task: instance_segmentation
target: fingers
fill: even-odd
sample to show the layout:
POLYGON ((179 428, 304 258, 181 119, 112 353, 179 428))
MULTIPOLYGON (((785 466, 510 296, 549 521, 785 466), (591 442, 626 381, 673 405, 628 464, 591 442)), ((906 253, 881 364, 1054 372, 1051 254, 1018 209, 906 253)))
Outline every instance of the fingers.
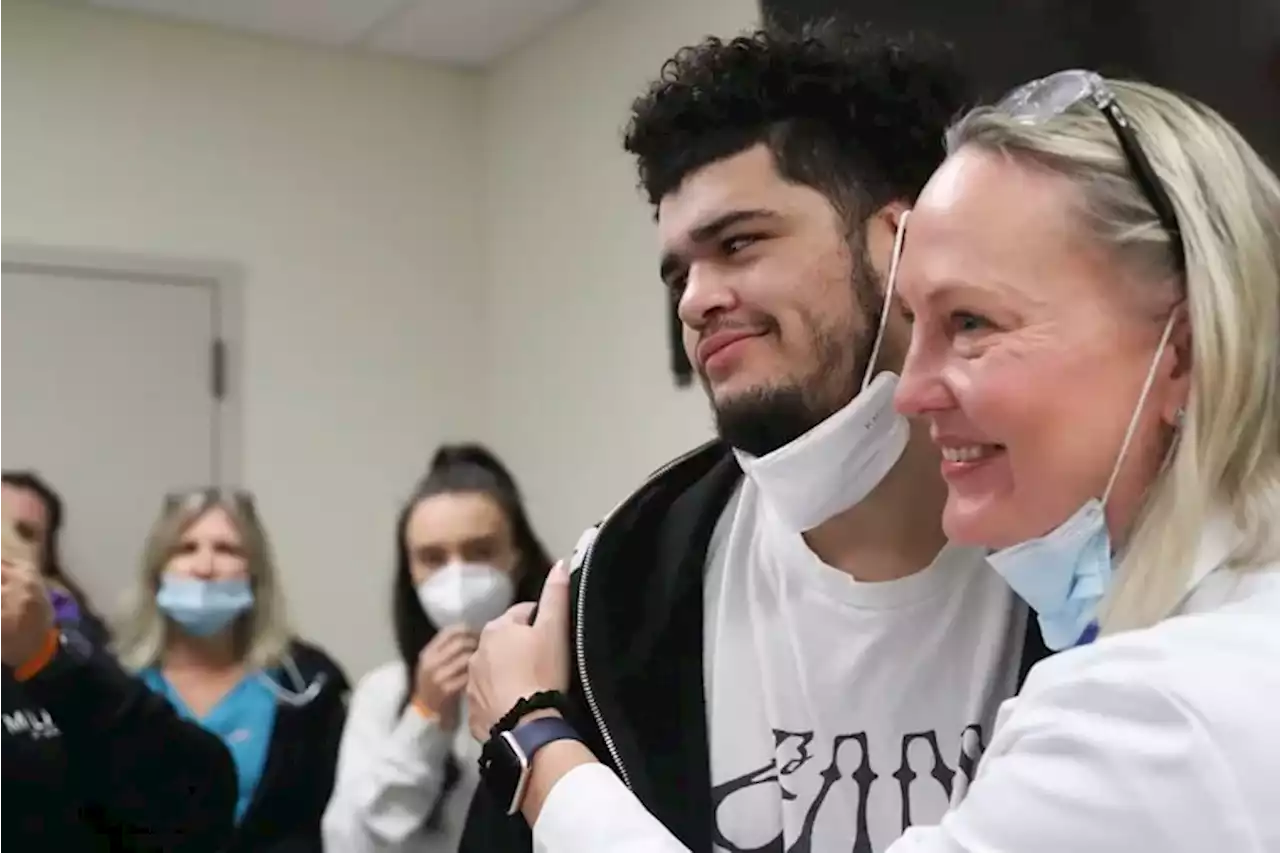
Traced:
POLYGON ((460 637, 473 637, 474 633, 464 624, 457 624, 440 629, 436 635, 432 642, 439 643, 445 643, 460 637))
POLYGON ((471 652, 454 657, 453 659, 442 662, 435 674, 435 679, 438 684, 445 685, 461 676, 465 682, 469 668, 471 652))
POLYGON ((463 672, 450 678, 450 679, 441 683, 441 691, 448 697, 453 697, 462 693, 467 686, 469 681, 469 675, 465 668, 463 672))
POLYGON ((0 585, 10 589, 34 586, 36 579, 35 571, 27 568, 24 564, 5 561, 0 566, 0 585))
POLYGON ((438 667, 460 656, 470 656, 475 650, 478 644, 478 636, 464 630, 462 631, 453 631, 446 635, 443 631, 434 638, 423 650, 419 658, 419 665, 425 667, 438 667))
POLYGON ((508 609, 500 619, 522 625, 528 625, 536 605, 532 602, 523 602, 515 605, 508 609))
POLYGON ((441 657, 431 661, 425 661, 421 672, 437 684, 444 679, 445 673, 457 671, 459 666, 465 670, 468 662, 475 654, 475 648, 459 648, 447 657, 441 657))
POLYGON ((0 576, 7 581, 30 578, 34 579, 39 576, 34 564, 21 560, 4 559, 0 564, 0 576))
POLYGON ((537 620, 535 626, 540 631, 545 630, 558 634, 566 634, 569 627, 569 574, 562 560, 553 567, 545 582, 539 599, 537 620))

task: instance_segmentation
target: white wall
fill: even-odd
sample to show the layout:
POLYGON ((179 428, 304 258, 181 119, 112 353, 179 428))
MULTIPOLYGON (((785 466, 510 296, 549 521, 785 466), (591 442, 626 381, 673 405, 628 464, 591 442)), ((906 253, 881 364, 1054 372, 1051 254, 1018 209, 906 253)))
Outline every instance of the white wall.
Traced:
POLYGON ((241 262, 245 270, 244 481, 253 487, 273 538, 297 623, 358 673, 389 654, 388 604, 394 511, 436 441, 473 430, 476 386, 467 370, 477 331, 480 246, 478 79, 408 63, 361 58, 47 3, 32 5, 5 0, 3 36, 3 212, 4 240, 241 262))
POLYGON ((757 24, 756 0, 607 0, 572 17, 492 70, 485 82, 488 286, 482 349, 489 359, 486 434, 524 483, 535 524, 554 551, 565 554, 585 526, 595 521, 654 469, 712 434, 710 415, 699 388, 675 389, 668 366, 665 292, 659 281, 657 242, 650 208, 637 189, 633 162, 620 146, 631 103, 675 50, 708 34, 731 36, 757 24))
POLYGON ((487 79, 402 62, 354 56, 62 5, 5 0, 3 38, 3 223, 5 241, 237 262, 245 267, 244 481, 254 488, 275 542, 296 622, 357 674, 391 654, 387 610, 393 514, 431 448, 442 439, 478 434, 505 456, 525 488, 538 529, 558 554, 653 468, 711 434, 705 403, 698 389, 675 390, 669 375, 664 308, 651 216, 619 141, 630 103, 673 50, 708 33, 733 34, 756 21, 756 0, 609 0, 575 15, 495 68, 487 79))

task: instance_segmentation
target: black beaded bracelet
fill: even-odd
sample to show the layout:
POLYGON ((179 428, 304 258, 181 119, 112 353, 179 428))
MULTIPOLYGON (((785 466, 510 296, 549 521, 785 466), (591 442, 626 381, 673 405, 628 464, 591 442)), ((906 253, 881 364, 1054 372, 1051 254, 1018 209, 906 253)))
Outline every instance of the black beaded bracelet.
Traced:
POLYGON ((555 709, 568 719, 570 713, 567 698, 563 692, 556 690, 539 692, 521 699, 490 728, 490 737, 494 738, 514 728, 521 718, 530 713, 541 710, 555 709))

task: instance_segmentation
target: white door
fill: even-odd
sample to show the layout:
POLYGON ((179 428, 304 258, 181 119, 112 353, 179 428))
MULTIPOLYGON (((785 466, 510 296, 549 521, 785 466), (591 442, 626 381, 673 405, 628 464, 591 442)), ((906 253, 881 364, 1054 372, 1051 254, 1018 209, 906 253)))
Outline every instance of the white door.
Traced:
POLYGON ((102 274, 84 270, 5 263, 0 300, 0 390, 3 419, 3 468, 35 470, 63 496, 66 514, 61 545, 63 563, 103 615, 115 615, 135 586, 145 539, 169 489, 214 483, 218 478, 219 410, 211 382, 217 317, 217 288, 214 280, 169 282, 155 276, 102 274))

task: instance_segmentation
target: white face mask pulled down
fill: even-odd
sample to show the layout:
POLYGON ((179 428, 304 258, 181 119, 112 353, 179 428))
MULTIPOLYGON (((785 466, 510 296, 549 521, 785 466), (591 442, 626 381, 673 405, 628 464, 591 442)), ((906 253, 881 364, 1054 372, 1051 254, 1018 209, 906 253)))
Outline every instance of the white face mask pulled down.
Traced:
POLYGON ((508 574, 487 564, 452 562, 441 568, 417 586, 418 598, 428 618, 440 629, 462 624, 473 631, 479 631, 489 622, 501 616, 513 603, 515 593, 514 586, 508 574))
POLYGON ((908 421, 892 408, 899 377, 888 370, 877 374, 874 369, 885 337, 909 210, 899 220, 879 324, 860 390, 849 404, 794 441, 760 458, 735 449, 739 464, 756 485, 769 508, 787 530, 803 534, 862 501, 878 485, 899 460, 906 448, 910 432, 908 421))

